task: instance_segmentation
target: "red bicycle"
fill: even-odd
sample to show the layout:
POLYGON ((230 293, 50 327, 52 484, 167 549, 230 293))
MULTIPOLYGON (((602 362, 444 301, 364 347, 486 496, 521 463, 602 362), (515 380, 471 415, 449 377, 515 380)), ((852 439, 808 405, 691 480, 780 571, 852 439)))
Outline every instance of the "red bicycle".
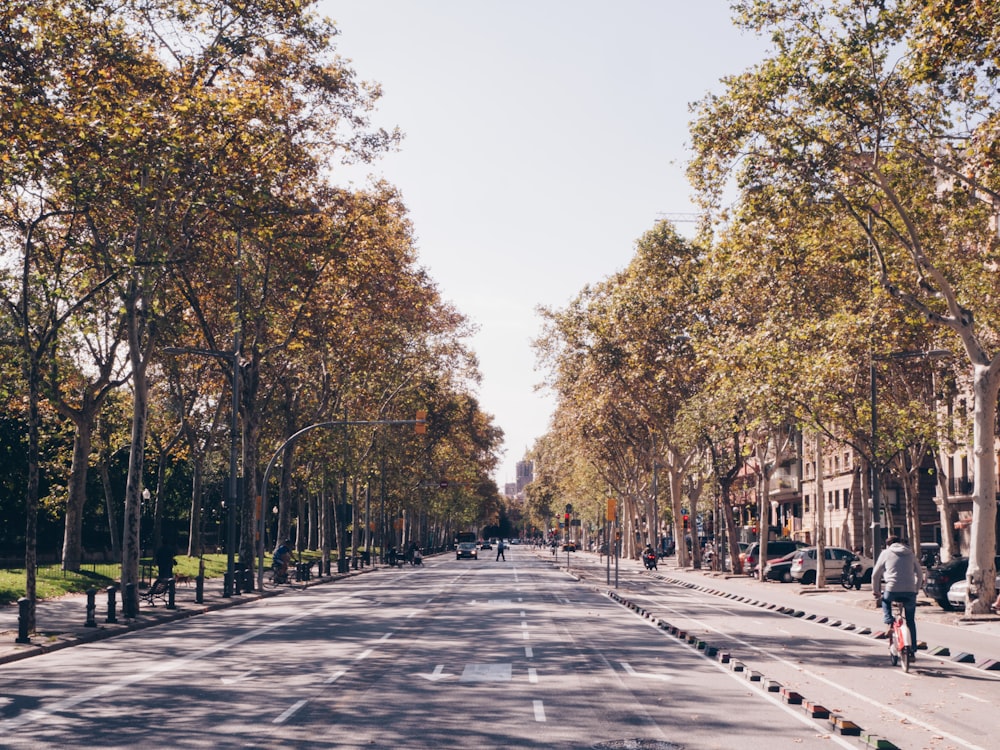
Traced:
POLYGON ((906 623, 903 603, 895 600, 892 604, 894 618, 889 635, 889 650, 891 663, 894 667, 898 664, 902 666, 903 671, 908 673, 914 656, 915 647, 910 630, 906 623))

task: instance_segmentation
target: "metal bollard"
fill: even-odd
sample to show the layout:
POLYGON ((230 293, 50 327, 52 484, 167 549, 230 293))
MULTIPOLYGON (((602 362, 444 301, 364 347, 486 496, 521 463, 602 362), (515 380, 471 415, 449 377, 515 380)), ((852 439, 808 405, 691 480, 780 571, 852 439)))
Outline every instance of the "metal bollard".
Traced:
POLYGON ((95 616, 96 612, 96 589, 91 588, 86 591, 87 598, 86 617, 85 627, 97 627, 95 616))
POLYGON ((106 623, 117 623, 118 621, 116 615, 116 586, 108 586, 106 590, 107 594, 107 610, 106 623))
POLYGON ((228 598, 232 596, 233 588, 232 578, 232 574, 227 571, 223 577, 223 597, 228 598))
POLYGON ((167 588, 168 586, 166 609, 176 609, 175 600, 175 578, 170 578, 167 583, 167 588))
POLYGON ((232 578, 232 590, 234 595, 239 596, 242 592, 241 588, 242 582, 242 573, 240 569, 235 569, 232 578))
POLYGON ((195 597, 195 602, 201 605, 204 601, 204 576, 199 574, 196 578, 195 588, 196 586, 195 597))
POLYGON ((30 644, 31 642, 28 632, 28 623, 30 615, 30 599, 23 597, 18 599, 19 612, 18 621, 18 635, 14 642, 24 644, 30 644))
POLYGON ((254 590, 254 586, 253 573, 251 568, 248 564, 244 569, 243 574, 243 588, 245 592, 249 593, 254 590))
POLYGON ((126 619, 135 619, 138 615, 138 605, 137 584, 134 582, 129 582, 125 587, 123 594, 123 614, 126 619))

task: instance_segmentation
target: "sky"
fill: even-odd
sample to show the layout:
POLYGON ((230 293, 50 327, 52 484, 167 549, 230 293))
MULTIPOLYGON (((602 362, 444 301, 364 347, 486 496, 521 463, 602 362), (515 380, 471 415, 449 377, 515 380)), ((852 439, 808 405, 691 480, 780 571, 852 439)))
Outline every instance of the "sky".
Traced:
MULTIPOLYGON (((547 430, 555 404, 554 394, 537 388, 545 379, 531 344, 543 331, 539 307, 562 309, 588 285, 598 283, 628 265, 637 240, 663 218, 682 220, 694 210, 684 168, 689 157, 689 104, 722 89, 721 77, 737 74, 761 59, 767 49, 761 40, 732 26, 726 0, 320 0, 318 12, 337 23, 336 49, 362 80, 380 83, 383 93, 372 123, 404 132, 403 145, 351 179, 360 186, 367 175, 385 179, 399 188, 413 224, 419 258, 445 298, 478 327, 468 344, 477 354, 483 379, 477 393, 482 408, 506 434, 501 463, 494 477, 500 487, 515 480, 515 465, 547 430)), ((685 234, 691 227, 679 220, 677 229, 685 234)))

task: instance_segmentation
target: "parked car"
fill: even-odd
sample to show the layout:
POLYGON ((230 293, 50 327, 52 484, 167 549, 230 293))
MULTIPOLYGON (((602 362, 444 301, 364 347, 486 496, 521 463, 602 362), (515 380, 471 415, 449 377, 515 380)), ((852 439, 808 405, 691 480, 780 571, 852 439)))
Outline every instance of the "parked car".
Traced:
POLYGON ((954 608, 948 598, 949 590, 954 583, 960 580, 964 580, 966 575, 969 561, 967 557, 956 557, 946 563, 934 566, 927 572, 923 589, 925 595, 936 602, 943 610, 950 611, 954 608))
POLYGON ((786 583, 793 581, 790 570, 792 561, 797 551, 797 549, 779 558, 766 563, 764 569, 764 580, 774 580, 786 583))
POLYGON ((490 542, 486 540, 484 540, 480 545, 480 549, 483 550, 492 550, 493 548, 490 542))
MULTIPOLYGON (((963 577, 951 585, 948 590, 947 597, 948 602, 953 609, 964 609, 968 585, 967 579, 963 577)), ((995 582, 995 589, 1000 592, 1000 575, 997 575, 995 582)))
MULTIPOLYGON (((809 547, 801 549, 794 555, 790 569, 791 578, 804 584, 811 584, 817 581, 817 547, 809 547)), ((850 550, 840 547, 824 547, 823 582, 840 580, 845 560, 853 560, 855 556, 850 550)))
MULTIPOLYGON (((806 546, 803 542, 787 540, 774 540, 767 543, 767 563, 806 546)), ((759 563, 759 542, 753 542, 747 549, 743 561, 744 572, 749 575, 756 576, 759 563)))
MULTIPOLYGON (((960 604, 956 605, 952 603, 951 589, 958 581, 965 581, 969 562, 968 557, 957 557, 946 563, 942 563, 931 568, 926 574, 923 590, 925 595, 934 600, 943 610, 950 611, 957 607, 964 608, 964 599, 966 593, 962 590, 956 591, 956 596, 961 595, 960 604)), ((1000 571, 1000 556, 996 556, 995 561, 995 569, 1000 571)))
POLYGON ((461 559, 465 558, 474 559, 478 559, 478 552, 476 544, 471 542, 463 542, 458 544, 456 552, 456 559, 461 559))

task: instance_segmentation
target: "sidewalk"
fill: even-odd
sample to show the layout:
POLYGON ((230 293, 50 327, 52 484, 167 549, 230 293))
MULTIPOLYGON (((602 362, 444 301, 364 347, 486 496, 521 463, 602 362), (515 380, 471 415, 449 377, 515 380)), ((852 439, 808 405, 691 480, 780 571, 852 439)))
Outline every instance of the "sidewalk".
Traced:
POLYGON ((95 626, 87 626, 87 594, 74 594, 36 602, 36 632, 30 635, 30 644, 16 643, 19 632, 19 608, 17 604, 0 606, 0 665, 69 647, 113 637, 120 634, 190 617, 282 594, 290 590, 299 590, 380 569, 386 566, 370 566, 345 573, 322 577, 314 575, 310 580, 270 589, 223 597, 223 578, 205 579, 202 602, 197 603, 195 583, 175 587, 175 609, 168 609, 163 601, 156 599, 153 607, 141 601, 138 617, 127 621, 122 612, 121 592, 116 593, 116 623, 107 623, 108 601, 106 590, 98 590, 95 599, 95 626))

